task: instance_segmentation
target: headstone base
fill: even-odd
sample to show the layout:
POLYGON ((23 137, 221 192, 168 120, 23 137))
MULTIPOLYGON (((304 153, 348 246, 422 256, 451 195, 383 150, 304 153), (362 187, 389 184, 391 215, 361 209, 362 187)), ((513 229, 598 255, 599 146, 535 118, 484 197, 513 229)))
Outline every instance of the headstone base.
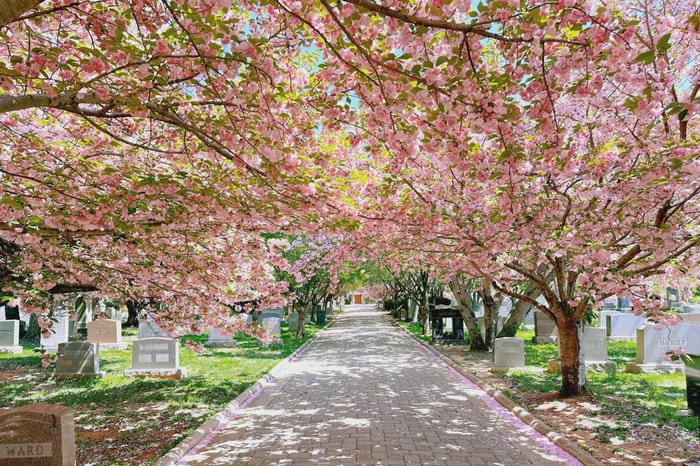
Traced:
POLYGON ((613 361, 585 361, 586 370, 591 372, 598 373, 605 373, 609 375, 615 375, 617 372, 617 364, 613 361))
POLYGON ((625 365, 625 372, 630 373, 642 373, 663 374, 684 372, 684 364, 680 363, 675 363, 657 364, 651 363, 647 364, 632 362, 625 365))
POLYGON ((225 348, 235 347, 238 345, 238 341, 208 341, 204 343, 204 346, 209 347, 227 347, 225 348))
POLYGON ((97 373, 80 374, 74 373, 76 374, 66 374, 68 373, 55 374, 55 378, 58 380, 72 380, 81 379, 100 378, 105 377, 106 373, 102 371, 97 373))
MULTIPOLYGON (((609 375, 614 375, 617 371, 617 364, 613 361, 585 361, 586 372, 590 372, 599 373, 604 372, 609 375)), ((561 361, 558 359, 553 359, 548 361, 546 370, 544 371, 550 374, 557 374, 561 373, 561 361)))
POLYGON ((99 343, 99 350, 127 350, 128 348, 128 343, 126 342, 122 342, 120 343, 99 343))
POLYGON ((24 347, 20 346, 0 346, 0 354, 17 354, 22 352, 24 347))
POLYGON ((636 340, 636 336, 630 336, 626 337, 622 336, 609 336, 611 337, 607 337, 608 341, 620 342, 629 341, 634 341, 636 340))
POLYGON ((541 336, 539 337, 533 337, 532 339, 532 343, 535 344, 543 344, 556 343, 557 341, 556 337, 546 337, 541 336))
POLYGON ((126 369, 124 373, 124 377, 156 378, 163 379, 180 380, 186 377, 187 369, 184 367, 176 369, 126 369))
POLYGON ((58 351, 58 347, 56 346, 51 346, 49 347, 38 347, 34 348, 33 352, 42 352, 42 351, 46 353, 55 353, 58 351))
POLYGON ((282 345, 283 344, 283 340, 281 339, 273 339, 273 340, 266 342, 265 343, 266 346, 282 345))

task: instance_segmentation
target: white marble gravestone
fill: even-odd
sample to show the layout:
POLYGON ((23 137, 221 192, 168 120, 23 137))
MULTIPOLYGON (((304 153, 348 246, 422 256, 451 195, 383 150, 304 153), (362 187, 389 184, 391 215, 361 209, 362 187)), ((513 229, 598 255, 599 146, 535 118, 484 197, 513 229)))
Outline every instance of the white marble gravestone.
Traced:
POLYGON ((104 372, 100 372, 99 367, 99 358, 98 343, 92 343, 84 341, 70 341, 59 345, 57 352, 56 369, 56 377, 59 379, 69 379, 87 377, 100 377, 104 376, 104 372))
POLYGON ((533 343, 537 344, 546 343, 552 343, 556 342, 558 332, 554 321, 547 316, 544 312, 536 310, 534 311, 535 331, 535 335, 533 338, 533 343))
POLYGON ((680 322, 685 324, 692 325, 700 326, 700 312, 695 312, 691 313, 687 313, 679 314, 678 316, 680 320, 680 322))
POLYGON ((152 337, 142 339, 134 340, 132 344, 132 364, 130 368, 125 371, 125 377, 148 377, 174 379, 181 379, 185 377, 186 373, 186 368, 179 366, 179 341, 175 339, 163 337, 152 337))
POLYGON ((599 317, 598 321, 599 323, 598 327, 606 329, 606 337, 607 335, 607 316, 612 315, 620 315, 622 311, 607 309, 603 309, 601 310, 600 310, 598 315, 599 317))
POLYGON ((492 372, 505 372, 510 368, 521 368, 525 366, 524 343, 522 339, 513 337, 495 338, 494 349, 494 364, 492 368, 492 372))
POLYGON ((23 352, 23 347, 19 345, 19 320, 0 320, 0 353, 6 353, 17 354, 23 352))
POLYGON ((99 343, 99 349, 102 350, 116 349, 123 350, 127 349, 127 343, 123 341, 121 333, 121 320, 101 319, 87 323, 87 341, 93 343, 99 343))
POLYGON ((208 339, 204 346, 219 347, 233 347, 237 345, 237 343, 234 339, 233 335, 226 335, 219 329, 215 327, 210 327, 208 335, 208 339))
POLYGON ((684 366, 682 362, 669 360, 668 353, 682 348, 687 354, 700 354, 700 326, 679 323, 675 325, 647 325, 637 329, 637 354, 635 362, 627 364, 626 371, 631 372, 650 372, 654 373, 679 372, 683 371, 684 366))
POLYGON ((606 315, 606 328, 608 338, 612 340, 634 340, 637 334, 636 330, 640 327, 646 324, 647 320, 646 316, 640 316, 633 314, 624 312, 624 313, 606 315))
POLYGON ((64 315, 56 317, 56 321, 51 328, 50 334, 46 336, 42 335, 40 339, 40 346, 47 352, 54 353, 58 350, 58 346, 60 343, 64 343, 68 341, 69 328, 69 317, 64 315))
POLYGON ((261 325, 265 331, 265 339, 273 344, 282 344, 281 335, 281 319, 278 317, 267 317, 262 320, 261 325))

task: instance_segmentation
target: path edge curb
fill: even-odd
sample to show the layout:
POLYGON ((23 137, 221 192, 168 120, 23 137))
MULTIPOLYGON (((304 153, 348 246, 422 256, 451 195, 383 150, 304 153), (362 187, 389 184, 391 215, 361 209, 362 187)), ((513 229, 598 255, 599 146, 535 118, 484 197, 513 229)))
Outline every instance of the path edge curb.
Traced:
POLYGON ((433 346, 427 344, 398 324, 390 317, 391 324, 398 328, 411 338, 415 342, 432 352, 436 357, 480 388, 507 410, 511 412, 527 425, 533 428, 553 443, 564 450, 579 461, 585 466, 603 466, 602 462, 548 425, 514 402, 499 390, 489 385, 482 380, 472 374, 465 371, 453 361, 439 351, 433 346))
POLYGON ((166 454, 154 462, 152 466, 172 466, 198 445, 206 437, 218 429, 227 422, 241 409, 261 392, 274 379, 274 375, 304 352, 322 333, 335 324, 337 316, 342 314, 343 310, 331 318, 326 326, 292 353, 273 367, 262 377, 231 401, 220 411, 214 415, 186 437, 166 454))

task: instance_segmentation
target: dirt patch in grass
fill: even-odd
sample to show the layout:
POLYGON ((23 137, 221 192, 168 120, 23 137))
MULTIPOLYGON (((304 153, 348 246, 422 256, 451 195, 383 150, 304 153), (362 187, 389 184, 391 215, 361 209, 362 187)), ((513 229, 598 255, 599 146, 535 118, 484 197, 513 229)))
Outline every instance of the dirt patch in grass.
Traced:
POLYGON ((435 346, 435 348, 453 361, 466 373, 471 373, 487 384, 500 390, 543 422, 581 447, 606 464, 631 465, 669 465, 700 464, 700 441, 696 435, 671 423, 664 424, 641 422, 648 413, 629 404, 625 398, 594 394, 576 398, 562 399, 556 391, 521 391, 508 376, 491 374, 492 355, 488 353, 471 353, 459 346, 435 346))

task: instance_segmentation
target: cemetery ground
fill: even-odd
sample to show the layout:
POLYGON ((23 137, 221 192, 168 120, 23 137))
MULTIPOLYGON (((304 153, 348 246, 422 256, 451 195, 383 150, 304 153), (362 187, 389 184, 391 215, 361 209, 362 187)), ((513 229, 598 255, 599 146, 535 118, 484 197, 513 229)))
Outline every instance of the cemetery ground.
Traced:
MULTIPOLYGON (((700 431, 697 417, 679 415, 679 410, 687 410, 685 377, 683 373, 667 374, 636 374, 624 372, 625 363, 635 359, 636 347, 634 341, 608 341, 608 357, 617 363, 617 373, 613 375, 588 373, 588 383, 593 393, 589 396, 570 399, 560 399, 557 390, 560 386, 560 375, 536 371, 511 370, 505 374, 492 374, 493 353, 467 351, 467 345, 431 345, 465 373, 473 375, 482 382, 500 391, 518 405, 559 433, 607 464, 640 464, 649 465, 696 464, 700 459, 700 431)), ((516 336, 525 340, 526 366, 547 368, 547 362, 557 356, 556 344, 532 344, 531 340, 535 332, 531 330, 520 330, 516 336)), ((420 336, 420 325, 403 322, 398 323, 424 342, 428 342, 430 337, 420 336)))
MULTIPOLYGON (((38 354, 33 351, 37 341, 21 341, 25 350, 20 354, 0 354, 0 408, 15 407, 41 402, 64 405, 75 411, 77 463, 98 465, 145 464, 155 461, 186 436, 268 372, 274 366, 292 353, 320 329, 314 325, 306 325, 306 337, 299 339, 283 328, 283 345, 265 346, 257 340, 241 335, 234 337, 238 344, 231 348, 208 348, 204 354, 197 354, 183 345, 180 349, 180 365, 188 368, 188 376, 180 381, 123 377, 124 372, 131 364, 131 350, 100 351, 100 369, 107 373, 104 378, 85 378, 78 380, 56 380, 52 370, 43 369, 38 354)), ((136 337, 136 329, 124 329, 125 340, 130 342, 136 337)), ((185 336, 181 343, 190 340, 205 342, 207 336, 185 336)))

